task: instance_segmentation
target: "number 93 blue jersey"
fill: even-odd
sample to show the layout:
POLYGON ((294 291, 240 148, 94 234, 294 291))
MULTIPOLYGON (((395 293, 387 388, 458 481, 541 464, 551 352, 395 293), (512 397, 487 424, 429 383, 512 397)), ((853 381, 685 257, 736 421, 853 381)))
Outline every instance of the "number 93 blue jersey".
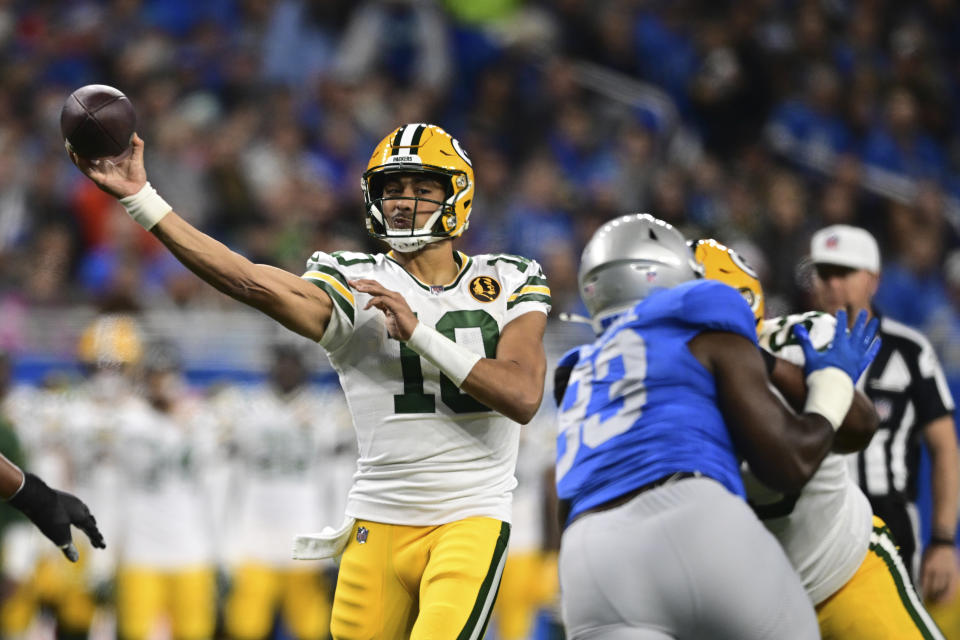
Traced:
POLYGON ((558 497, 571 501, 570 518, 674 472, 697 471, 720 482, 732 493, 744 497, 737 456, 720 410, 714 378, 687 349, 687 342, 704 331, 724 331, 739 334, 756 343, 755 319, 747 303, 735 289, 715 280, 694 280, 670 289, 658 290, 616 318, 596 340, 565 355, 560 364, 574 365, 560 406, 556 472, 558 497))

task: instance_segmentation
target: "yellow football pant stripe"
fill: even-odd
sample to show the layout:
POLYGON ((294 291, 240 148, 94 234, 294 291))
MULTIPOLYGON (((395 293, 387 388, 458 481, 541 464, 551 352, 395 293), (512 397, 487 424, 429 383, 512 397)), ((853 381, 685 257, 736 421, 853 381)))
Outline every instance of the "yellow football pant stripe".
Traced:
POLYGON ((923 607, 910 581, 889 531, 879 518, 874 517, 874 528, 868 553, 854 576, 840 589, 829 598, 816 607, 822 638, 826 640, 943 640, 943 636, 923 607))

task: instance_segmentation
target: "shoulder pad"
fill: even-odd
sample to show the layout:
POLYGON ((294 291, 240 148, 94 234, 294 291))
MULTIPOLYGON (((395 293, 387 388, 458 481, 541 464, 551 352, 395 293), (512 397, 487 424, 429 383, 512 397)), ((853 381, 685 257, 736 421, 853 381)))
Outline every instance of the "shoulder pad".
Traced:
POLYGON ((834 336, 836 328, 836 318, 832 315, 817 310, 804 313, 796 314, 765 320, 759 343, 773 353, 794 361, 799 356, 802 360, 802 351, 796 338, 793 333, 793 326, 802 325, 806 327, 812 343, 817 350, 822 350, 828 347, 834 336), (801 356, 792 353, 794 345, 801 356))
MULTIPOLYGON (((530 269, 531 265, 536 265, 535 271, 540 272, 539 265, 533 260, 520 256, 509 254, 490 254, 484 257, 488 266, 494 266, 500 263, 511 266, 522 274, 527 274, 530 269)), ((533 272, 528 275, 534 275, 533 272)))
POLYGON ((376 259, 373 255, 364 253, 347 251, 336 251, 329 254, 335 259, 339 266, 345 267, 358 264, 369 263, 371 264, 376 263, 376 259))
POLYGON ((681 320, 686 323, 709 329, 737 333, 756 343, 757 339, 756 328, 756 320, 747 302, 737 290, 721 282, 713 280, 698 280, 678 286, 681 291, 681 320))

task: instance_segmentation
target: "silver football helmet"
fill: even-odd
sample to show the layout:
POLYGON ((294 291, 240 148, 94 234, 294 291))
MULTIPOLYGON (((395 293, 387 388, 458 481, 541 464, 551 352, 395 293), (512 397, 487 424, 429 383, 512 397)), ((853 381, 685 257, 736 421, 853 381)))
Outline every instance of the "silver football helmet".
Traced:
POLYGON ((622 216, 607 223, 597 230, 582 252, 578 278, 581 297, 590 315, 594 329, 599 332, 604 319, 623 311, 646 297, 655 289, 672 287, 684 282, 701 277, 703 272, 682 234, 671 225, 649 214, 643 213, 622 216))

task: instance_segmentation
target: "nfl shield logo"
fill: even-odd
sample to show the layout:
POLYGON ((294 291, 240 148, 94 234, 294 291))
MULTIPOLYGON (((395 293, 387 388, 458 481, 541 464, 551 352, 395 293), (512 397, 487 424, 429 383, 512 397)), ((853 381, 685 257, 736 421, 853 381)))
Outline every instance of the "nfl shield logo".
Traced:
POLYGON ((440 295, 443 291, 445 286, 441 285, 431 285, 430 288, 430 293, 433 295, 440 295))
POLYGON ((827 238, 826 243, 826 247, 832 249, 836 249, 839 244, 839 235, 833 234, 827 238))
POLYGON ((657 270, 654 268, 650 268, 646 273, 646 278, 647 282, 653 282, 657 277, 657 270))
POLYGON ((367 541, 368 533, 368 528, 361 526, 357 529, 356 539, 359 544, 363 544, 367 541))

